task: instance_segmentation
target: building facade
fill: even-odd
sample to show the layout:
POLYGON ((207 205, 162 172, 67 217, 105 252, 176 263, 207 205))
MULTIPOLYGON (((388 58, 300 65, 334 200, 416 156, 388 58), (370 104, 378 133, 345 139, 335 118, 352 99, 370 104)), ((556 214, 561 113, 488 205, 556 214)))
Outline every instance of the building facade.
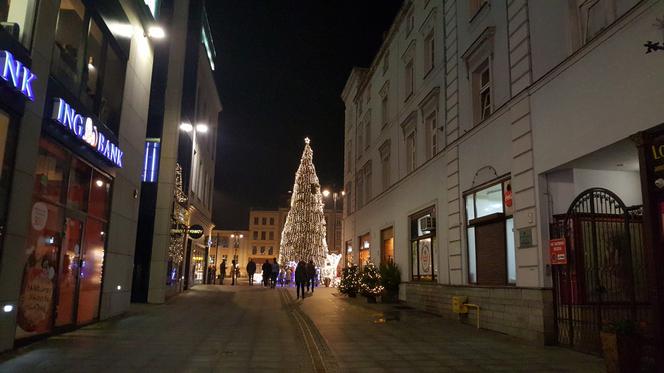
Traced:
MULTIPOLYGON (((482 307, 481 327, 540 342, 557 343, 597 354, 601 324, 628 316, 649 326, 652 341, 662 336, 662 294, 661 217, 655 209, 662 194, 653 182, 658 176, 658 131, 664 121, 664 110, 657 103, 663 88, 660 67, 664 53, 646 53, 645 42, 662 40, 662 1, 613 0, 560 2, 508 1, 429 1, 405 1, 369 69, 353 68, 342 94, 345 105, 344 243, 354 262, 394 260, 402 269, 401 298, 417 307, 457 320, 451 306, 452 296, 461 296, 482 307)), ((474 323, 474 313, 463 319, 474 323)))
POLYGON ((168 25, 169 42, 156 50, 156 63, 152 72, 154 83, 150 98, 150 113, 145 144, 142 185, 141 214, 137 236, 132 300, 138 302, 163 303, 168 297, 197 284, 205 283, 212 232, 212 202, 218 122, 222 108, 213 75, 216 55, 203 0, 163 0, 157 5, 161 19, 168 25))
MULTIPOLYGON (((251 256, 248 237, 250 236, 249 231, 243 230, 214 230, 212 236, 212 243, 208 260, 210 266, 214 267, 216 276, 220 275, 220 265, 225 259, 226 263, 226 268, 225 277, 230 279, 231 264, 234 259, 238 265, 240 277, 247 277, 246 266, 251 256)), ((257 264, 257 269, 261 266, 257 264)), ((215 283, 219 283, 217 280, 215 283)))
POLYGON ((0 44, 2 64, 0 127, 3 165, 0 196, 1 241, 0 298, 4 311, 0 316, 0 351, 22 343, 120 314, 129 308, 131 277, 144 144, 154 47, 159 41, 147 31, 155 25, 155 16, 142 1, 101 1, 63 0, 3 2, 0 6, 0 44))

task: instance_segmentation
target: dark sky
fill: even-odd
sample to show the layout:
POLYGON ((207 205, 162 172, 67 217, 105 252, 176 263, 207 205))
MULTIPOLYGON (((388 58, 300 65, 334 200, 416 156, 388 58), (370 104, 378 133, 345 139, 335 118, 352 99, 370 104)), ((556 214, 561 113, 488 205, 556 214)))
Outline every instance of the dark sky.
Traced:
POLYGON ((311 137, 315 166, 322 186, 335 186, 339 191, 343 186, 343 143, 344 107, 340 95, 352 67, 369 65, 403 0, 207 0, 207 8, 217 54, 216 75, 223 108, 221 118, 216 172, 214 218, 218 229, 241 229, 247 227, 249 207, 276 207, 280 199, 292 186, 306 136, 311 137))

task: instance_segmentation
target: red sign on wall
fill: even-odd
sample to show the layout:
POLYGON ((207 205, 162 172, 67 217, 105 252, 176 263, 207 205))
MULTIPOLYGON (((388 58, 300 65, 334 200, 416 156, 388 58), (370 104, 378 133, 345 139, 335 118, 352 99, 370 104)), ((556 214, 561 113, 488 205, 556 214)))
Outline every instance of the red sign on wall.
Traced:
POLYGON ((549 243, 549 247, 550 261, 551 265, 562 265, 567 264, 566 241, 563 237, 558 239, 550 239, 549 243))

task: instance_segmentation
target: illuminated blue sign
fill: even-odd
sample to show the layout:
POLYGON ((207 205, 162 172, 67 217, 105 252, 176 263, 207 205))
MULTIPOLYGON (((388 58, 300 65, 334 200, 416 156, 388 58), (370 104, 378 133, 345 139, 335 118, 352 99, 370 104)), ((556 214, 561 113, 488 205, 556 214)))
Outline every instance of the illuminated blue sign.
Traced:
POLYGON ((142 176, 142 182, 156 182, 158 174, 159 157, 160 139, 149 139, 145 144, 145 149, 144 166, 142 176))
POLYGON ((67 130, 82 141, 86 143, 98 153, 118 167, 123 168, 122 159, 124 154, 122 150, 102 133, 94 123, 93 119, 89 117, 84 117, 78 113, 66 102, 61 98, 55 98, 53 108, 52 119, 59 123, 67 130))
POLYGON ((1 78, 14 87, 19 92, 32 101, 34 101, 34 96, 32 88, 32 82, 37 79, 36 75, 31 72, 28 68, 24 66, 22 62, 15 60, 14 56, 8 51, 4 50, 0 50, 0 66, 2 67, 1 78))

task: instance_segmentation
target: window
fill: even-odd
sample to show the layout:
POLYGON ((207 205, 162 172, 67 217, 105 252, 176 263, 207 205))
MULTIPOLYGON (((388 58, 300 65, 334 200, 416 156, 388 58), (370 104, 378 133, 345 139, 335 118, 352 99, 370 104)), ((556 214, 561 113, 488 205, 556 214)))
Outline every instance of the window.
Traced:
POLYGON ((266 225, 267 223, 267 218, 265 217, 264 216, 261 220, 262 225, 266 225))
POLYGON ((352 182, 348 182, 345 189, 346 193, 346 198, 344 198, 344 202, 346 205, 346 213, 350 215, 353 211, 352 196, 352 182))
POLYGON ((254 240, 258 240, 258 231, 254 231, 253 234, 253 238, 254 240))
POLYGON ((347 173, 350 173, 352 168, 352 141, 349 141, 347 144, 347 150, 346 167, 347 173))
POLYGON ((359 242, 360 246, 359 251, 359 264, 360 270, 367 264, 370 259, 370 246, 371 238, 369 233, 359 236, 359 242))
POLYGON ((391 150, 390 141, 388 140, 382 145, 380 149, 381 161, 381 173, 382 187, 384 191, 389 187, 391 182, 390 169, 390 156, 391 150))
POLYGON ((364 137, 365 145, 365 149, 367 149, 370 147, 371 143, 371 124, 370 120, 366 122, 364 127, 365 129, 365 139, 364 137))
POLYGON ((259 218, 258 217, 254 217, 253 222, 254 225, 258 225, 259 221, 259 218))
POLYGON ((412 131, 406 138, 406 163, 407 161, 406 168, 407 172, 412 172, 416 167, 416 156, 415 135, 415 131, 412 131))
POLYGON ((483 6, 487 1, 488 0, 469 0, 469 13, 471 18, 475 16, 482 8, 483 6))
POLYGON ((74 95, 110 129, 118 134, 126 68, 126 56, 122 53, 118 43, 112 36, 106 34, 99 25, 96 17, 86 12, 86 8, 80 0, 63 0, 60 4, 55 35, 55 45, 53 49, 52 73, 59 82, 74 95))
POLYGON ((274 233, 275 232, 271 231, 269 233, 269 240, 274 240, 274 233))
POLYGON ((435 39, 433 31, 425 38, 424 49, 424 68, 425 74, 432 70, 435 66, 435 39))
POLYGON ((265 248, 266 247, 262 246, 260 248, 260 254, 263 255, 265 254, 265 248))
POLYGON ((388 96, 386 95, 382 97, 381 104, 381 119, 382 127, 383 127, 387 126, 388 122, 388 96))
POLYGON ((393 227, 389 227, 389 228, 381 230, 381 256, 380 260, 381 260, 380 264, 394 263, 394 231, 393 227))
POLYGON ((406 100, 408 100, 412 96, 414 88, 414 69, 413 60, 411 59, 406 63, 404 71, 405 92, 406 100))
POLYGON ((256 255, 257 253, 257 248, 256 246, 252 246, 252 255, 256 255))
POLYGON ((431 158, 436 155, 437 151, 437 138, 438 132, 436 116, 438 114, 434 111, 429 115, 425 121, 425 126, 427 134, 428 141, 428 145, 427 154, 428 158, 431 158))
POLYGON ((261 240, 266 240, 266 233, 267 232, 263 231, 261 233, 261 240))
POLYGON ((0 20, 3 29, 29 49, 31 45, 34 17, 37 4, 37 0, 24 0, 20 1, 16 0, 0 0, 0 20))
POLYGON ((229 237, 227 236, 221 236, 221 243, 223 248, 228 248, 229 246, 229 237))
POLYGON ((365 180, 365 194, 364 198, 366 202, 369 202, 372 196, 372 168, 370 160, 365 166, 364 168, 365 180))
POLYGON ((509 186, 509 181, 504 180, 466 195, 465 199, 467 227, 466 231, 468 255, 468 282, 483 285, 503 285, 516 283, 516 260, 513 218, 508 215, 510 210, 504 206, 504 192, 509 186))
POLYGON ((438 269, 436 265, 437 255, 435 248, 435 224, 435 209, 432 207, 410 216, 410 237, 411 259, 411 277, 413 281, 436 281, 438 269))
POLYGON ((364 177, 363 172, 359 172, 356 176, 356 193, 357 191, 356 200, 356 204, 358 209, 362 207, 364 204, 363 194, 364 192, 364 177))
POLYGON ((385 75, 389 69, 389 57, 390 53, 389 50, 386 50, 383 58, 382 71, 383 75, 385 75))
POLYGON ((272 246, 270 246, 268 250, 268 255, 273 255, 274 251, 272 246))
POLYGON ((409 36, 412 31, 414 28, 414 14, 412 8, 411 11, 408 13, 406 22, 406 36, 409 36))
POLYGON ((357 157, 359 158, 361 155, 363 148, 364 150, 363 146, 364 140, 363 142, 364 130, 363 125, 361 122, 358 126, 357 137, 358 135, 357 144, 358 148, 357 157))
POLYGON ((491 92, 491 81, 490 62, 487 58, 473 74, 473 91, 474 95, 473 99, 475 106, 475 123, 481 122, 489 117, 492 111, 491 92))

